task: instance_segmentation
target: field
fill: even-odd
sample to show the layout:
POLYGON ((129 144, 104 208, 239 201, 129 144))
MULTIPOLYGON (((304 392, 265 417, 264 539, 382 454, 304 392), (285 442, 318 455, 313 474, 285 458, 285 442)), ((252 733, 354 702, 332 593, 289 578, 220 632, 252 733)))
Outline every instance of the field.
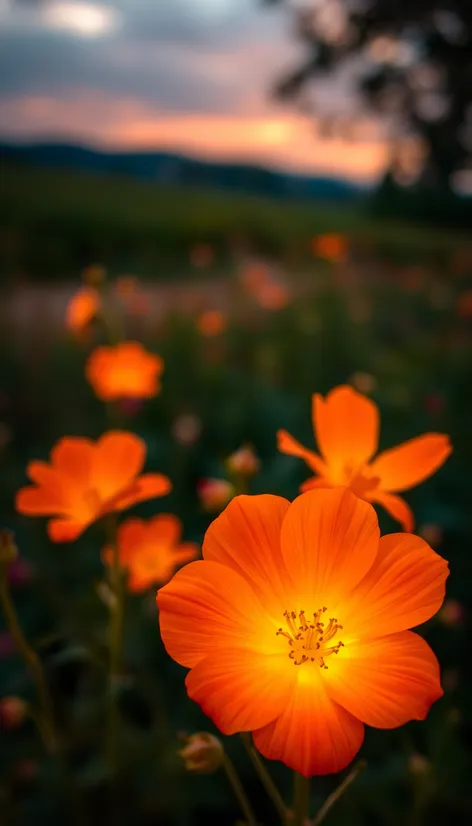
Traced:
MULTIPOLYGON (((107 698, 109 587, 100 552, 106 541, 102 522, 95 523, 73 544, 49 542, 44 519, 23 517, 14 510, 15 492, 26 483, 25 468, 30 459, 45 459, 61 435, 97 437, 111 426, 136 432, 147 444, 147 469, 168 475, 174 488, 168 496, 138 505, 132 512, 142 517, 171 512, 181 519, 185 539, 199 544, 217 512, 206 509, 200 480, 229 478, 226 459, 243 444, 252 444, 261 468, 248 483, 250 492, 279 494, 293 500, 309 472, 302 460, 279 453, 275 434, 282 427, 312 449, 311 395, 347 383, 376 401, 381 415, 380 449, 391 447, 428 431, 449 434, 454 453, 436 474, 404 495, 415 515, 415 529, 451 564, 444 610, 420 629, 440 660, 444 693, 425 720, 390 730, 368 728, 360 755, 368 766, 325 820, 331 826, 464 826, 471 821, 472 724, 470 643, 472 598, 471 435, 472 384, 472 251, 461 235, 377 222, 363 210, 326 209, 215 194, 165 192, 143 184, 85 178, 19 168, 4 170, 0 198, 2 302, 0 330, 0 498, 3 524, 14 531, 21 561, 10 569, 11 595, 27 638, 39 653, 51 694, 61 742, 60 755, 46 753, 32 718, 4 729, 0 742, 0 824, 16 826, 121 824, 197 826, 243 822, 223 773, 202 776, 186 773, 178 753, 182 732, 218 731, 184 690, 185 672, 167 654, 159 637, 154 586, 140 594, 126 593, 123 659, 115 689, 119 716, 116 762, 111 766, 102 752, 107 698), (99 401, 83 374, 87 357, 108 335, 98 321, 79 334, 65 328, 66 303, 80 284, 80 271, 98 263, 109 272, 101 293, 106 311, 118 321, 121 337, 140 341, 165 361, 161 392, 152 399, 110 406, 99 401)), ((1 696, 34 701, 34 687, 6 629, 0 632, 1 696)), ((236 735, 224 740, 262 825, 273 826, 277 821, 236 735)), ((330 776, 313 779, 311 803, 314 812, 340 780, 330 776)), ((290 772, 280 763, 270 763, 269 769, 286 798, 290 793, 290 772)), ((399 531, 399 526, 378 506, 382 533, 399 531)))
POLYGON ((249 251, 277 257, 290 263, 305 264, 311 257, 310 241, 314 235, 329 232, 347 233, 361 247, 376 245, 377 253, 388 260, 407 263, 431 261, 439 267, 446 266, 450 252, 466 243, 466 234, 378 220, 368 201, 353 205, 315 205, 307 203, 285 202, 221 192, 173 189, 124 178, 107 178, 85 174, 2 164, 0 168, 1 275, 11 277, 12 273, 43 281, 76 277, 78 268, 103 261, 112 272, 130 271, 146 278, 191 275, 189 256, 193 247, 202 243, 211 244, 215 257, 211 270, 217 272, 231 264, 234 252, 249 245, 249 251))

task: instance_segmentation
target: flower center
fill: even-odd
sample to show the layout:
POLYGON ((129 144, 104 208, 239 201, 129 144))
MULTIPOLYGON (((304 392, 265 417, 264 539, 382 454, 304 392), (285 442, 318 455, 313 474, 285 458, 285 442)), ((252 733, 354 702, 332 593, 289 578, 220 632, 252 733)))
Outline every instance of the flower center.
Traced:
POLYGON ((289 657, 295 665, 301 665, 307 662, 315 662, 322 668, 327 669, 328 667, 325 663, 325 658, 333 653, 337 654, 344 644, 341 640, 332 646, 333 639, 337 633, 343 626, 338 623, 336 618, 331 618, 326 622, 321 620, 328 608, 324 607, 313 613, 313 619, 307 619, 304 610, 298 613, 285 611, 284 616, 286 628, 280 628, 275 634, 287 637, 289 648, 289 657))
POLYGON ((342 478, 341 483, 348 487, 361 499, 373 492, 379 485, 380 479, 376 476, 369 476, 369 469, 367 465, 361 465, 360 467, 352 462, 347 462, 344 466, 342 472, 342 478))

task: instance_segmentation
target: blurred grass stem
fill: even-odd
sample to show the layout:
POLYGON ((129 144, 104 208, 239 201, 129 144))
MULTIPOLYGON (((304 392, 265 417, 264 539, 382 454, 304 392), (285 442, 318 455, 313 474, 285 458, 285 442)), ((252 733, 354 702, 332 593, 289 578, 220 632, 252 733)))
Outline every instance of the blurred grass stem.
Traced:
POLYGON ((52 754, 56 754, 59 750, 59 742, 57 737, 51 698, 45 675, 41 661, 37 654, 26 640, 18 620, 15 608, 10 594, 7 565, 0 563, 0 602, 5 618, 7 627, 14 641, 18 651, 29 671, 35 684, 38 702, 38 710, 32 714, 47 751, 52 754))
POLYGON ((270 775, 265 765, 253 744, 250 733, 242 733, 241 737, 248 755, 263 786, 281 819, 282 823, 285 824, 287 820, 288 812, 281 795, 270 775))
POLYGON ((310 794, 309 783, 309 779, 305 777, 297 772, 294 772, 293 801, 294 818, 293 822, 294 826, 305 826, 308 819, 309 811, 309 800, 310 794))
POLYGON ((124 615, 124 593, 122 573, 116 536, 116 516, 113 514, 108 517, 106 522, 108 539, 112 552, 112 561, 109 571, 109 582, 111 593, 111 598, 109 604, 109 673, 107 718, 106 754, 111 769, 115 773, 119 766, 119 715, 118 692, 122 655, 124 615))
POLYGON ((225 754, 224 756, 223 767, 229 782, 238 801, 246 822, 247 826, 258 826, 256 819, 251 806, 235 768, 229 757, 225 754))
POLYGON ((350 772, 333 793, 329 795, 325 802, 317 814, 312 822, 312 826, 319 826, 331 809, 344 793, 364 770, 367 764, 365 760, 360 760, 355 765, 350 772))

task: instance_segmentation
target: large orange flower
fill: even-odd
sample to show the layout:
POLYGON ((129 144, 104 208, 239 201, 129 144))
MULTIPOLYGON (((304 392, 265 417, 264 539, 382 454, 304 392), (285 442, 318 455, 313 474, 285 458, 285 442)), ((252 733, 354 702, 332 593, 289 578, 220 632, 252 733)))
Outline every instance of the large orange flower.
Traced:
MULTIPOLYGON (((190 542, 181 542, 182 526, 177 516, 170 514, 161 514, 147 521, 135 518, 128 519, 118 528, 117 537, 120 564, 128 570, 128 585, 130 590, 134 592, 144 591, 154 583, 163 584, 168 582, 177 567, 195 558, 198 554, 198 545, 190 542)), ((104 560, 108 565, 112 558, 112 548, 106 547, 103 553, 104 560)))
POLYGON ((171 488, 170 480, 165 475, 152 473, 140 475, 145 460, 146 444, 134 434, 122 431, 111 431, 104 434, 95 442, 87 438, 65 437, 57 442, 50 454, 50 464, 40 461, 31 461, 27 467, 27 472, 34 485, 23 488, 16 495, 16 507, 19 512, 28 515, 53 517, 48 524, 48 534, 54 542, 73 541, 93 522, 108 513, 125 510, 139 502, 167 494, 171 488))
POLYGON ((86 376, 98 397, 104 401, 112 401, 124 398, 149 398, 156 395, 160 389, 159 379, 164 367, 164 363, 161 357, 150 353, 138 342, 124 342, 114 346, 99 346, 91 353, 86 366, 86 376))
POLYGON ((379 427, 379 410, 374 402, 348 386, 339 386, 329 392, 325 399, 317 393, 312 396, 312 422, 321 456, 303 446, 284 430, 277 432, 278 448, 283 452, 303 459, 317 476, 307 480, 301 487, 302 492, 317 487, 348 487, 358 496, 368 501, 381 504, 393 518, 401 523, 404 530, 412 532, 414 523, 412 511, 403 499, 395 494, 411 488, 426 479, 442 465, 453 450, 448 436, 436 433, 429 433, 410 440, 397 447, 384 451, 371 461, 378 447, 379 427))
POLYGON ((432 703, 442 695, 437 658, 423 639, 408 629, 426 621, 440 608, 444 596, 448 565, 420 537, 397 533, 381 538, 374 508, 345 489, 309 491, 292 502, 273 495, 237 496, 211 525, 203 543, 203 560, 187 564, 158 594, 161 633, 167 651, 178 663, 191 669, 185 681, 189 695, 225 734, 251 730, 256 747, 268 758, 277 759, 306 776, 338 772, 354 758, 363 741, 364 725, 389 729, 426 716, 432 703))

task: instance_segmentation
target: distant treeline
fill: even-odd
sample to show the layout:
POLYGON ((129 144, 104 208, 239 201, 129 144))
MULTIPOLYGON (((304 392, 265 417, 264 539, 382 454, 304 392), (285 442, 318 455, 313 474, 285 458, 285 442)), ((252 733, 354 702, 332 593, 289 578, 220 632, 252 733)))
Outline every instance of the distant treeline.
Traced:
POLYGON ((402 187, 395 183, 391 177, 387 176, 381 186, 370 196, 370 211, 377 217, 400 219, 404 221, 439 227, 468 230, 472 227, 472 197, 460 196, 453 191, 440 189, 423 185, 415 185, 407 187, 402 187))

